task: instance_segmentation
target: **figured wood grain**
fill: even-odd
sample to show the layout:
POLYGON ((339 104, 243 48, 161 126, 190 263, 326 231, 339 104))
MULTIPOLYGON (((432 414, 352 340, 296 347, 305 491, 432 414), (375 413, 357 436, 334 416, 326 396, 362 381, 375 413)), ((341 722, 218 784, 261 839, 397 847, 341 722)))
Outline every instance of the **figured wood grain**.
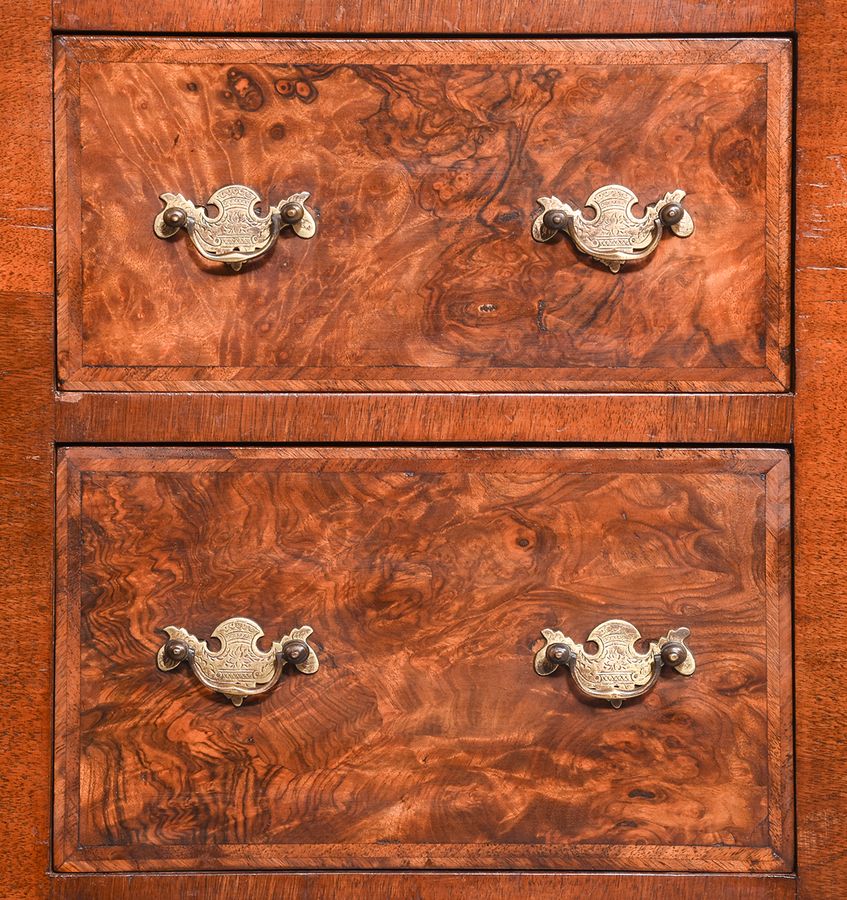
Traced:
MULTIPOLYGON (((798 358, 796 414, 797 599, 798 878, 749 876, 456 874, 451 876, 392 874, 62 875, 53 879, 53 894, 66 900, 158 900, 169 896, 215 897, 383 897, 514 897, 571 891, 584 897, 789 897, 796 883, 801 898, 839 900, 847 893, 847 872, 843 836, 847 828, 847 764, 843 739, 847 721, 828 687, 845 680, 840 658, 827 658, 822 685, 819 635, 843 632, 845 580, 844 464, 847 343, 842 308, 847 286, 842 269, 845 250, 843 39, 845 14, 839 3, 798 0, 799 86, 797 261, 796 279, 798 358)), ((28 659, 38 678, 7 678, 0 750, 0 884, 4 898, 44 897, 47 892, 47 681, 50 666, 49 615, 51 525, 49 456, 51 309, 49 134, 49 11, 41 1, 24 4, 0 1, 4 63, 1 93, 5 239, 0 252, 4 330, 0 336, 0 405, 3 579, 0 589, 0 607, 15 634, 26 628, 28 659)), ((751 0, 729 3, 676 2, 492 2, 362 3, 233 0, 226 4, 153 0, 138 7, 111 0, 56 0, 56 23, 62 28, 144 30, 327 30, 530 31, 621 33, 792 31, 794 3, 751 0)), ((190 397, 118 408, 112 395, 84 399, 84 434, 117 433, 107 414, 116 410, 131 435, 142 435, 147 416, 154 432, 201 436, 236 428, 219 424, 222 405, 196 406, 190 397)), ((700 441, 700 420, 687 405, 671 405, 658 429, 700 441)), ((379 408, 366 406, 355 414, 379 422, 379 408)), ((262 433, 247 404, 244 412, 251 433, 262 433)), ((296 433, 300 427, 276 424, 265 433, 296 433)), ((367 429, 351 412, 350 433, 367 429)), ((635 417, 645 413, 639 397, 632 400, 635 417)), ((549 422, 539 419, 540 434, 548 434, 549 422)))
POLYGON ((73 37, 60 39, 57 69, 59 324, 59 370, 64 388, 82 390, 703 390, 781 391, 789 380, 790 44, 786 39, 546 41, 347 40, 243 41, 73 37), (652 258, 617 275, 579 255, 566 239, 538 245, 529 235, 537 197, 554 193, 580 206, 594 189, 612 181, 632 186, 644 204, 682 186, 698 230, 688 241, 667 236, 652 258), (268 201, 308 189, 318 220, 318 235, 310 242, 285 234, 268 257, 235 273, 199 257, 186 238, 164 243, 151 231, 162 191, 182 192, 200 204, 220 185, 250 184, 268 201))
POLYGON ((525 395, 479 394, 301 394, 129 393, 63 392, 58 395, 56 431, 60 443, 170 442, 255 443, 288 442, 324 443, 471 442, 557 442, 788 444, 792 439, 792 395, 629 395, 541 394, 525 395))
POLYGON ((123 0, 54 0, 55 26, 67 30, 100 31, 270 32, 387 33, 561 33, 570 34, 707 32, 789 32, 794 27, 794 6, 790 0, 734 0, 730 3, 705 3, 695 0, 537 0, 531 3, 509 0, 411 0, 402 3, 365 2, 339 4, 333 0, 229 0, 224 5, 204 0, 147 0, 142 11, 123 0))
POLYGON ((824 683, 842 684, 847 676, 847 663, 839 653, 821 667, 820 649, 847 628, 847 494, 844 475, 847 464, 847 168, 847 100, 843 88, 847 67, 842 49, 847 35, 847 8, 839 2, 798 2, 799 42, 796 257, 796 328, 798 337, 796 431, 796 568, 795 585, 797 701, 797 769, 799 897, 805 900, 839 900, 847 895, 847 714, 842 703, 833 703, 824 683))
POLYGON ((26 643, 26 652, 5 657, 2 680, 3 707, 0 722, 0 895, 6 900, 32 900, 48 896, 46 873, 49 865, 52 686, 53 453, 51 444, 53 420, 53 273, 50 0, 34 0, 28 4, 0 3, 0 122, 0 176, 2 180, 0 263, 0 482, 0 616, 5 634, 19 647, 26 643))
MULTIPOLYGON (((478 873, 446 874, 434 873, 263 874, 175 875, 167 878, 167 888, 176 894, 189 889, 192 900, 219 900, 230 897, 248 900, 355 900, 452 900, 457 897, 479 900, 521 900, 526 897, 577 895, 584 900, 606 900, 610 897, 632 900, 654 900, 669 893, 677 900, 794 900, 796 883, 792 876, 652 875, 478 873)), ((54 880, 51 897, 55 900, 162 900, 163 879, 160 875, 134 875, 59 876, 54 880)))
POLYGON ((60 871, 174 868, 608 868, 625 870, 790 871, 792 866, 791 676, 783 661, 790 651, 788 458, 784 451, 291 449, 69 448, 62 456, 59 486, 55 860, 60 871), (699 669, 693 679, 663 677, 650 695, 619 710, 577 697, 568 677, 540 679, 531 670, 542 627, 558 625, 583 640, 594 625, 614 616, 632 620, 646 636, 689 626, 699 669), (288 678, 263 700, 236 709, 203 689, 189 673, 160 673, 153 662, 164 624, 183 624, 203 636, 232 614, 254 617, 269 635, 303 622, 312 626, 322 669, 314 677, 288 678))

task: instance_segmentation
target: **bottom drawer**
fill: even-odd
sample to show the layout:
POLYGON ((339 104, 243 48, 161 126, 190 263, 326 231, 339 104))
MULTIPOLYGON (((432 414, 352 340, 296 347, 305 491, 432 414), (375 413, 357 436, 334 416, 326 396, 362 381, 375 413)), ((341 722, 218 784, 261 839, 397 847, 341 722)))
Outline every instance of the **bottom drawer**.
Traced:
POLYGON ((71 448, 61 452, 59 470, 55 818, 55 865, 60 871, 368 867, 783 871, 792 869, 792 814, 789 457, 780 450, 71 448))

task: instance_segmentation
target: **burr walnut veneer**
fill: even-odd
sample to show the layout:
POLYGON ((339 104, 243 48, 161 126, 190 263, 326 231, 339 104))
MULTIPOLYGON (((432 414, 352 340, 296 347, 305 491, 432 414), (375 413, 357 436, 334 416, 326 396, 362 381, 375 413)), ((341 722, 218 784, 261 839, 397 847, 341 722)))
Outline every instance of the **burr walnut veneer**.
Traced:
POLYGON ((793 831, 789 577, 788 459, 785 451, 286 449, 246 450, 74 448, 62 453, 59 471, 57 685, 56 862, 61 871, 162 868, 423 867, 659 869, 713 871, 790 871, 793 831), (164 626, 178 624, 207 636, 219 622, 247 610, 261 623, 309 623, 322 667, 311 677, 288 676, 269 693, 237 710, 185 673, 162 672, 152 665, 164 626), (700 667, 693 678, 664 677, 650 694, 621 708, 581 699, 565 676, 538 679, 531 662, 543 628, 554 624, 586 636, 597 623, 617 615, 638 623, 645 638, 685 624, 700 667))
POLYGON ((60 380, 70 390, 622 390, 783 391, 789 379, 790 44, 786 39, 704 40, 206 40, 68 37, 57 43, 57 174, 60 380), (612 181, 630 186, 645 204, 681 187, 698 230, 690 240, 665 239, 657 254, 615 276, 561 239, 538 244, 529 233, 539 197, 554 194, 581 206, 594 190, 612 181), (307 242, 286 233, 268 256, 236 273, 195 253, 185 237, 165 244, 152 231, 162 192, 181 193, 199 203, 229 182, 248 185, 273 204, 295 191, 310 191, 319 233, 307 242))
MULTIPOLYGON (((0 538, 4 708, 0 728, 0 892, 4 900, 514 900, 550 896, 597 900, 843 900, 847 895, 847 652, 847 267, 847 8, 837 0, 418 0, 340 4, 334 0, 29 0, 0 0, 0 160, 4 182, 0 252, 0 538), (202 204, 228 184, 256 190, 267 229, 285 226, 270 250, 235 271, 195 250, 202 204), (320 664, 303 673, 279 649, 270 670, 281 677, 235 707, 226 696, 298 625, 320 664), (614 272, 578 248, 578 227, 594 234, 596 253, 652 246, 650 256, 614 272), (636 664, 645 692, 618 707, 594 698, 636 664), (292 196, 315 216, 316 234, 297 237, 292 196), (219 682, 199 677, 217 652, 219 682), (168 639, 166 625, 209 641, 168 639), (609 185, 595 219, 585 204, 609 185), (606 664, 585 682, 591 652, 606 664)), ((205 210, 252 252, 248 213, 226 203, 205 210)))

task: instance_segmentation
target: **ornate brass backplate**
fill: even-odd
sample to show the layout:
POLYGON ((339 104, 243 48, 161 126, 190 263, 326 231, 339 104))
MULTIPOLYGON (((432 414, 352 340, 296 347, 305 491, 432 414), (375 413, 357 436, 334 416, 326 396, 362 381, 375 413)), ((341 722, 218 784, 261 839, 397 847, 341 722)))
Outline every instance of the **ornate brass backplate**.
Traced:
POLYGON ((267 215, 259 216, 255 210, 261 199, 254 190, 243 185, 234 184, 217 189, 206 203, 217 208, 217 215, 211 217, 202 206, 197 206, 181 194, 163 193, 160 198, 165 207, 154 219, 154 231, 159 238, 170 238, 182 228, 186 230, 199 253, 208 260, 224 262, 237 272, 246 261, 258 258, 269 251, 283 228, 290 227, 300 238, 309 239, 316 234, 316 222, 304 202, 310 197, 308 192, 296 193, 276 206, 270 206, 267 215))
POLYGON ((634 644, 642 637, 636 627, 627 621, 614 619, 600 624, 591 631, 587 640, 598 644, 597 654, 591 654, 560 631, 544 628, 545 645, 535 654, 535 671, 540 675, 550 675, 560 666, 568 667, 578 688, 589 697, 608 700, 614 708, 619 708, 624 700, 637 697, 647 692, 657 680, 663 665, 669 665, 682 675, 691 675, 695 670, 694 656, 684 642, 690 635, 689 629, 684 627, 672 629, 665 636, 651 642, 646 653, 637 652, 634 644))
POLYGON ((694 231, 693 219, 681 205, 686 193, 679 189, 666 193, 663 198, 646 207, 644 216, 637 218, 631 210, 639 200, 632 191, 624 186, 611 184, 597 189, 588 198, 585 205, 595 211, 594 218, 586 219, 580 211, 552 196, 537 199, 543 211, 533 220, 532 237, 539 242, 550 241, 559 231, 568 234, 579 250, 605 265, 613 272, 618 272, 624 263, 643 259, 652 254, 658 245, 665 226, 680 237, 689 237, 694 231))
POLYGON ((210 650, 205 640, 200 640, 182 627, 168 626, 163 629, 169 638, 157 653, 157 666, 162 671, 170 671, 186 660, 198 679, 206 686, 228 697, 235 706, 240 706, 245 698, 266 692, 276 684, 286 664, 292 663, 300 672, 311 674, 317 671, 319 664, 316 654, 306 641, 313 631, 308 625, 293 629, 290 633, 273 643, 268 651, 259 650, 258 643, 264 632, 256 622, 248 618, 236 617, 225 620, 214 629, 211 636, 220 642, 220 648, 215 651, 210 650))

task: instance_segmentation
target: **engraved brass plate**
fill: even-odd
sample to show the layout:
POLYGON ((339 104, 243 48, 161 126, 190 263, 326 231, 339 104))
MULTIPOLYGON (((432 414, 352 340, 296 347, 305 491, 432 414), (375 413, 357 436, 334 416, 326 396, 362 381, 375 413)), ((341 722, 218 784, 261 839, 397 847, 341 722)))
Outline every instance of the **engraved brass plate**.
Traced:
POLYGON ((308 192, 295 193, 276 206, 270 206, 266 215, 261 216, 255 211, 262 198, 253 190, 243 185, 234 184, 217 189, 206 203, 217 208, 217 214, 211 217, 202 206, 197 206, 181 194, 163 193, 160 198, 165 207, 154 219, 154 230, 157 236, 164 239, 174 236, 181 228, 185 229, 199 253, 208 260, 224 262, 237 272, 246 261, 260 257, 269 251, 284 227, 290 227, 300 238, 309 239, 316 234, 316 222, 304 202, 310 197, 308 192))
POLYGON ((681 206, 686 193, 678 189, 667 193, 659 200, 647 206, 642 217, 636 217, 631 209, 639 200, 629 188, 613 184, 599 188, 590 195, 585 205, 594 210, 595 215, 587 220, 580 211, 552 196, 537 199, 543 211, 533 220, 532 235, 535 240, 541 242, 549 241, 559 232, 567 233, 579 250, 605 265, 613 272, 618 272, 624 263, 641 260, 651 255, 658 245, 665 226, 679 237, 687 237, 694 233, 694 224, 690 214, 681 206))
POLYGON ((654 685, 664 665, 669 665, 682 675, 692 675, 696 668, 693 655, 685 643, 690 634, 689 629, 684 627, 672 629, 665 636, 651 642, 645 653, 636 650, 635 643, 642 637, 636 627, 626 620, 608 620, 594 628, 587 640, 598 644, 597 654, 587 654, 582 644, 578 644, 561 632, 549 628, 542 631, 546 643, 535 655, 535 672, 540 675, 550 675, 560 666, 568 667, 579 690, 589 697, 608 700, 614 708, 619 708, 623 701, 643 695, 654 685))
POLYGON ((286 664, 293 664, 300 672, 311 674, 317 671, 319 664, 315 651, 307 644, 307 639, 312 633, 312 628, 305 626, 295 629, 271 645, 268 651, 259 650, 258 643, 264 632, 256 622, 247 618, 238 617, 225 620, 214 629, 211 636, 221 642, 218 650, 211 651, 205 640, 200 640, 182 627, 168 626, 163 629, 169 638, 157 653, 157 666, 162 671, 172 670, 184 661, 188 662, 197 678, 207 687, 228 697, 235 706, 240 706, 245 698, 264 693, 276 684, 286 664))

